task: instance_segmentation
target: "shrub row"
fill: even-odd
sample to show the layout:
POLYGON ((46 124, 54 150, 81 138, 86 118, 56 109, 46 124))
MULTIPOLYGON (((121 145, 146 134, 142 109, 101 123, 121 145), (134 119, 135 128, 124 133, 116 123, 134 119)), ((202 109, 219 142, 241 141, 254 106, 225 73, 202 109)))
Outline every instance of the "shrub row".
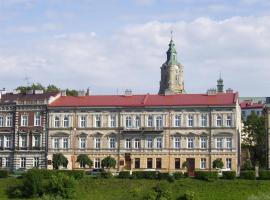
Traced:
POLYGON ((9 171, 7 170, 0 170, 0 178, 7 178, 9 175, 9 171))
POLYGON ((251 170, 244 170, 246 171, 241 171, 240 174, 240 178, 245 179, 251 180, 255 180, 256 178, 256 176, 255 171, 251 170))
POLYGON ((196 179, 205 180, 210 181, 208 180, 213 180, 218 179, 218 172, 216 171, 195 171, 195 177, 196 179))
POLYGON ((234 171, 226 171, 222 172, 222 178, 225 179, 235 179, 236 177, 236 172, 234 171))
POLYGON ((259 173, 259 178, 263 180, 270 180, 270 171, 268 170, 260 170, 259 173))
POLYGON ((162 179, 166 180, 179 179, 185 177, 185 175, 181 172, 174 172, 173 174, 167 173, 169 172, 165 172, 147 171, 133 171, 131 176, 130 171, 122 171, 120 172, 119 173, 118 178, 123 178, 123 179, 127 178, 142 179, 157 179, 162 180, 162 179))

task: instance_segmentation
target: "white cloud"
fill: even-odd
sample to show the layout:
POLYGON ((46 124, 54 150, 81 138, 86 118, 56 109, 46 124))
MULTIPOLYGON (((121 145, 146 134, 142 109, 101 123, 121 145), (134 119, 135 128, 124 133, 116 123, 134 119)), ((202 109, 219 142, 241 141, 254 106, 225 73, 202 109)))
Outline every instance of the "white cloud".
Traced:
POLYGON ((149 92, 156 93, 159 87, 160 67, 165 60, 165 55, 170 36, 170 30, 174 29, 174 38, 178 52, 178 60, 185 66, 184 75, 187 92, 205 92, 209 87, 214 87, 220 70, 224 79, 226 87, 232 87, 243 95, 269 95, 270 85, 269 75, 270 67, 270 59, 269 55, 270 49, 270 17, 235 17, 224 20, 214 20, 207 18, 198 18, 192 21, 178 21, 174 23, 164 23, 156 21, 124 27, 110 37, 105 38, 93 32, 87 33, 81 32, 69 34, 60 34, 29 44, 28 48, 15 50, 11 53, 6 53, 5 49, 1 49, 0 64, 1 71, 0 78, 0 83, 3 87, 14 86, 23 83, 24 69, 33 81, 46 84, 53 83, 62 87, 83 88, 90 86, 94 93, 115 93, 117 87, 121 92, 126 88, 132 88, 135 92, 144 93, 149 92))

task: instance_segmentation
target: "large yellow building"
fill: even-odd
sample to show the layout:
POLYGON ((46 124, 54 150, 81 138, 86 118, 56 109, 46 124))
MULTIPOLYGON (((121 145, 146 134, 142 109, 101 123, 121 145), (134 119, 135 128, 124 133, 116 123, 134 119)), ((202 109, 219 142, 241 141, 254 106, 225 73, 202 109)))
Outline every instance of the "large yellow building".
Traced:
POLYGON ((190 173, 196 169, 211 169, 213 161, 218 158, 222 159, 226 167, 237 171, 240 165, 241 113, 238 100, 238 94, 231 91, 224 93, 222 87, 219 91, 211 90, 204 94, 183 94, 184 87, 182 66, 176 61, 176 51, 170 49, 175 46, 171 40, 169 49, 167 53, 167 61, 162 67, 162 79, 159 94, 134 95, 130 92, 120 95, 96 95, 73 97, 63 95, 48 106, 49 119, 48 138, 48 168, 52 168, 52 158, 53 154, 61 152, 67 157, 69 162, 67 168, 72 169, 81 168, 80 163, 75 162, 78 154, 87 154, 94 162, 94 168, 100 168, 102 159, 109 155, 117 159, 117 170, 134 170, 155 169, 161 171, 173 171, 182 170, 182 163, 188 160, 190 173))

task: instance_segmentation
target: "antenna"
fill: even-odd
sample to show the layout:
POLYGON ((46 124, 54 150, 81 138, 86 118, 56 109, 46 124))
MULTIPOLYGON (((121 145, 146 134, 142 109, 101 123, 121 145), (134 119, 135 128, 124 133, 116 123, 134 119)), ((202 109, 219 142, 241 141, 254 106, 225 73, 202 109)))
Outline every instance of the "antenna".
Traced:
POLYGON ((25 76, 23 80, 26 82, 27 86, 30 86, 30 78, 31 77, 27 76, 26 70, 24 68, 25 74, 25 76))
POLYGON ((171 32, 171 40, 173 40, 173 30, 169 31, 171 32))

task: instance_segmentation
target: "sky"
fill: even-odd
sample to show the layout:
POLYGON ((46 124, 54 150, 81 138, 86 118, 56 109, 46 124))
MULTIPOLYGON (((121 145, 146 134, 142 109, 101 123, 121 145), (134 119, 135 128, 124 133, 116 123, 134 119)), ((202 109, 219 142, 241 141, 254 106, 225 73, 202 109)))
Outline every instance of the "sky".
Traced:
POLYGON ((135 93, 143 94, 148 93, 157 93, 159 89, 160 73, 160 67, 165 62, 171 30, 173 30, 173 36, 178 54, 178 60, 184 67, 184 73, 185 89, 187 93, 205 93, 207 89, 216 87, 216 83, 220 73, 224 81, 225 89, 231 88, 239 92, 241 96, 270 96, 270 0, 98 0, 0 0, 0 88, 5 88, 10 91, 20 85, 26 85, 30 83, 54 84, 60 87, 81 90, 89 87, 93 94, 121 94, 126 89, 130 89, 135 93))

